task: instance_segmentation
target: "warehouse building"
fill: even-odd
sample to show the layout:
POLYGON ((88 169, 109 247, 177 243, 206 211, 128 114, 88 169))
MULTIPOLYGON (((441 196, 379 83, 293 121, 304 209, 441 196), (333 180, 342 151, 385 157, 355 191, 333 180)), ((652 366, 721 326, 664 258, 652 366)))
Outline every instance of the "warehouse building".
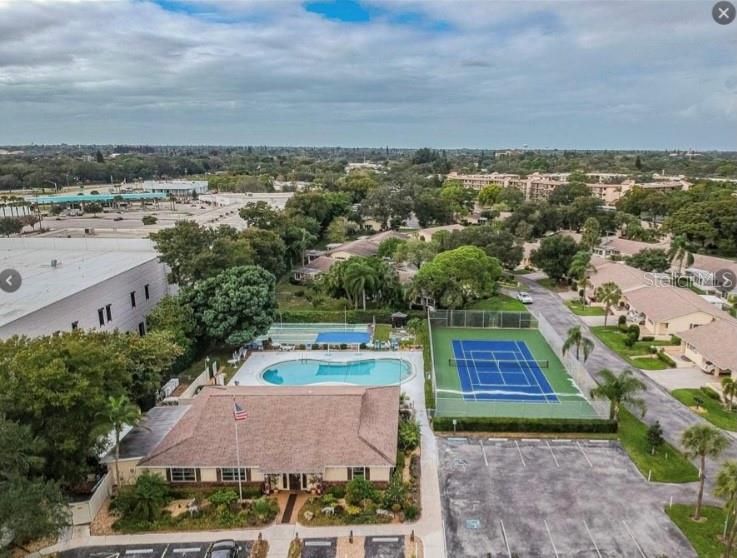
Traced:
POLYGON ((18 335, 37 336, 78 329, 113 330, 129 331, 146 334, 146 316, 169 291, 166 266, 159 261, 157 253, 149 240, 133 239, 12 238, 0 239, 0 270, 14 270, 20 275, 20 286, 13 292, 0 291, 0 339, 18 335))

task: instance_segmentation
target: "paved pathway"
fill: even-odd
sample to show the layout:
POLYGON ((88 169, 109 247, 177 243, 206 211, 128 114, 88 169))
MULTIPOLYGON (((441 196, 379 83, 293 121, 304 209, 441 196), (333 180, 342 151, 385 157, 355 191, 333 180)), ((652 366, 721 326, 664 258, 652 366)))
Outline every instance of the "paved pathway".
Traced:
POLYGON ((643 370, 643 373, 669 391, 684 388, 698 388, 711 385, 719 386, 718 378, 705 374, 696 367, 692 366, 686 367, 671 368, 663 370, 643 370))
MULTIPOLYGON (((527 286, 535 301, 529 308, 533 315, 542 314, 564 340, 569 328, 581 325, 582 329, 595 343, 595 349, 585 364, 586 369, 595 379, 599 370, 607 368, 617 373, 626 368, 631 368, 629 364, 603 344, 578 317, 566 307, 560 297, 536 283, 526 276, 519 278, 527 286)), ((647 413, 644 419, 646 423, 652 423, 656 420, 660 421, 666 439, 675 446, 680 447, 681 432, 695 424, 710 424, 672 397, 666 389, 638 369, 633 369, 635 373, 647 386, 647 391, 641 394, 647 405, 647 413)), ((733 441, 718 460, 707 460, 707 485, 714 478, 719 464, 727 459, 737 460, 737 438, 734 433, 726 432, 733 441)))

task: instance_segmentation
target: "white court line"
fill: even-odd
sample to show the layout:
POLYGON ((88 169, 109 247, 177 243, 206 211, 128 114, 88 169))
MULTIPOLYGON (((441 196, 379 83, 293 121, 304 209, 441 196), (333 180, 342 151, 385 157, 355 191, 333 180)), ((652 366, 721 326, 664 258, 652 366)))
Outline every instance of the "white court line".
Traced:
POLYGON ((598 558, 602 558, 602 555, 595 541, 587 523, 585 519, 583 523, 596 551, 598 558))
POLYGON ((626 521, 622 520, 622 522, 627 532, 632 539, 636 546, 642 558, 647 558, 647 557, 640 545, 630 530, 630 529, 626 521))
POLYGON ((503 537, 507 551, 508 557, 512 558, 512 555, 509 543, 507 537, 503 522, 500 518, 500 523, 503 537))
POLYGON ((546 520, 544 520, 545 527, 555 554, 555 558, 558 558, 559 556, 551 531, 548 524, 546 520))
POLYGON ((515 444, 518 450, 518 451, 523 467, 526 467, 526 464, 518 441, 516 440, 515 439, 515 444))
POLYGON ((593 465, 588 456, 584 450, 581 444, 577 441, 576 443, 579 449, 584 457, 591 468, 593 468, 593 465))
POLYGON ((550 451, 554 461, 556 465, 556 467, 560 467, 559 463, 551 445, 550 445, 549 441, 546 441, 547 446, 550 451))
POLYGON ((480 440, 480 444, 482 451, 484 462, 487 467, 489 466, 487 456, 484 445, 483 444, 483 440, 480 440))

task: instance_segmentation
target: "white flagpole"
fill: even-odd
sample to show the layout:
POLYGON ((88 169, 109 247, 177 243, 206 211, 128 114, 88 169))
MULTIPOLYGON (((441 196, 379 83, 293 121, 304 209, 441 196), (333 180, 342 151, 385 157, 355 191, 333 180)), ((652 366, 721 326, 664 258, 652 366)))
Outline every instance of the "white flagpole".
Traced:
POLYGON ((240 472, 241 468, 240 463, 240 451, 239 447, 238 426, 239 420, 236 419, 235 414, 235 399, 233 409, 235 424, 235 438, 237 461, 237 474, 239 490, 239 497, 240 501, 243 501, 242 481, 240 472))

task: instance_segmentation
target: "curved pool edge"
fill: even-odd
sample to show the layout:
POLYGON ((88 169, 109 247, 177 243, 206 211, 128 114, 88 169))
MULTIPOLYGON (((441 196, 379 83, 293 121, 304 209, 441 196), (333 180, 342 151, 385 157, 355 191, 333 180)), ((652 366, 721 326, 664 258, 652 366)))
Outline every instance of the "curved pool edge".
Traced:
POLYGON ((270 364, 264 367, 255 374, 258 385, 277 387, 311 387, 320 386, 324 387, 337 386, 366 387, 365 388, 388 386, 401 386, 415 379, 417 375, 417 370, 415 364, 411 360, 398 356, 383 356, 379 357, 375 357, 356 359, 348 359, 334 361, 317 358, 287 358, 270 364), (400 360, 409 366, 410 373, 398 383, 366 384, 361 384, 346 382, 318 382, 307 384, 276 384, 264 379, 264 375, 270 368, 281 363, 299 361, 306 361, 304 360, 317 361, 332 364, 346 364, 370 360, 374 361, 381 360, 400 360))

